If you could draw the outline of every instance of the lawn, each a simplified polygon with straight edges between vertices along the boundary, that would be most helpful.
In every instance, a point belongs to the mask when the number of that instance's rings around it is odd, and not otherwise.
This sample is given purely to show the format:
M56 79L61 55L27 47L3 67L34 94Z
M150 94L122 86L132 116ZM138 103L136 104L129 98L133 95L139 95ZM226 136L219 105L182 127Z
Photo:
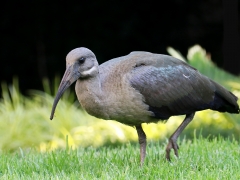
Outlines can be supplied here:
M0 83L2 92L0 100L0 179L105 179L180 179L240 179L240 149L239 145L240 137L240 114L221 113L209 110L198 112L191 123L182 133L179 141L180 145L179 158L172 156L172 162L165 161L165 150L167 139L175 130L182 121L185 116L173 116L166 122L143 124L143 128L148 138L147 155L144 166L140 168L140 155L136 129L114 121L106 121L92 117L83 110L77 100L73 90L66 91L58 105L53 122L49 120L52 103L58 87L60 78L50 81L45 79L43 83L44 91L29 90L29 96L25 96L20 92L17 79L13 79L13 84ZM199 46L193 46L189 51L187 58L190 65L196 67L199 71L223 85L240 99L240 76L234 76L216 67L208 57L206 51ZM170 48L169 53L176 57L182 58L181 54Z
M240 179L240 152L239 143L234 140L223 139L222 137L210 138L199 138L191 141L183 139L180 143L179 159L172 155L172 162L165 161L165 150L166 142L157 142L152 141L148 143L146 163L141 168L139 165L139 149L138 144L128 143L114 147L112 146L105 146L98 148L89 147L72 150L68 148L64 150L51 151L43 153L40 153L32 149L24 151L20 149L16 152L11 154L5 153L1 153L0 160L0 179L75 179L150 179L236 179Z

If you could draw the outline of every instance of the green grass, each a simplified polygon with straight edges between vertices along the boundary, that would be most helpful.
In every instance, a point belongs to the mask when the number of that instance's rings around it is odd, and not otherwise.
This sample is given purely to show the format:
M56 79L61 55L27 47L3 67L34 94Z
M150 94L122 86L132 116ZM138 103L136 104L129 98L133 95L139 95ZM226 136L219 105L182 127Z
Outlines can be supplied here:
M2 94L0 102L0 179L105 179L203 179L240 179L240 148L239 144L240 134L240 116L208 110L196 113L193 121L183 132L180 137L180 143L179 160L172 155L172 163L165 161L165 154L166 140L183 120L184 116L171 117L166 123L160 122L156 124L142 124L148 138L147 157L143 167L139 167L139 147L137 143L137 134L134 128L112 121L106 121L92 117L82 110L73 91L67 91L60 100L53 121L49 120L52 104L60 79L50 82L45 80L43 84L45 91L30 91L29 96L23 96L18 88L18 82L15 78L12 86L1 82ZM199 46L195 46L189 50L188 57L189 63L204 74L225 86L240 98L240 77L232 75L216 67L208 57L204 49ZM178 57L182 55L172 49L171 52ZM196 134L201 134L200 138L196 140ZM224 138L218 137L220 133Z
M139 148L137 144L128 143L114 147L109 147L105 146L100 148L80 148L73 150L69 148L64 150L52 151L44 153L39 153L33 150L24 151L20 149L13 154L1 153L0 160L0 179L75 179L145 179L207 179L225 179L240 179L240 152L239 143L233 139L233 141L225 140L221 137L209 139L200 138L192 141L183 140L180 144L179 158L174 157L172 153L172 162L170 163L165 160L165 149L166 143L148 142L146 162L143 167L139 167Z

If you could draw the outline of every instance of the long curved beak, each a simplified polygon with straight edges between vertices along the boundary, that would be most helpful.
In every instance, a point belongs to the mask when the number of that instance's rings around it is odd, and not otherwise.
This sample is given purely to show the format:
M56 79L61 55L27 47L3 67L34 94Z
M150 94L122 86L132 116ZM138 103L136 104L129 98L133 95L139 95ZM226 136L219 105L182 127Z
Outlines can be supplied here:
M52 121L54 114L57 104L59 101L61 97L67 88L73 83L80 77L80 74L77 67L73 65L70 65L66 70L59 86L57 94L54 100L50 117L50 121L51 119Z

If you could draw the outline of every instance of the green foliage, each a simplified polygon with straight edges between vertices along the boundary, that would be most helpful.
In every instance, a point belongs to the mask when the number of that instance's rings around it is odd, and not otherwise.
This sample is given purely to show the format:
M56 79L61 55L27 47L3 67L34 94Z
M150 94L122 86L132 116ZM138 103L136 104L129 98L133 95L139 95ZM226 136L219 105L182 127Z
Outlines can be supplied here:
M238 90L240 90L239 86L240 84L240 77L237 77L219 68L211 61L210 57L211 56L207 54L205 50L200 47L201 46L196 45L191 48L188 53L187 58L189 62L189 64L196 68L203 74L213 79L217 82L221 84L230 90L235 90L233 89L237 87L238 84ZM235 84L236 86L232 85Z
M118 147L102 147L98 149L92 147L86 148L79 148L76 150L69 149L46 152L47 153L39 153L33 150L24 151L20 149L13 154L5 153L1 153L0 160L0 179L88 179L117 179L167 179L182 179L186 180L191 179L240 179L240 164L239 159L240 153L239 148L239 144L236 140L230 141L222 138L204 139L200 137L192 141L184 139L180 145L179 158L175 158L173 154L171 164L165 160L165 145L154 142L150 142L148 147L146 160L144 165L140 168L139 155L139 145L128 143Z
M89 115L79 107L79 103L75 100L75 96L74 92L67 91L63 96L58 106L54 120L50 122L49 118L52 104L54 99L53 96L48 94L51 93L50 89L53 89L53 95L57 90L57 84L59 84L59 79L56 79L54 83L54 87L50 87L45 79L44 86L47 92L35 91L30 91L30 97L25 97L19 92L17 79L14 78L13 85L9 86L2 82L2 98L0 102L0 149L3 151L12 151L16 150L20 147L24 149L31 147L35 147L42 151L65 147L65 139L67 135L70 147L84 146L82 147L91 146L99 146L108 143L117 143L129 140L136 140L137 137L133 128L125 126L113 121L105 121L97 119Z
M20 148L25 149L33 147L40 151L44 151L59 148L66 148L65 138L68 137L69 146L73 148L80 147L87 147L92 146L97 147L108 144L117 144L132 141L137 141L137 135L134 128L119 123L114 121L106 121L92 117L82 110L77 100L73 89L65 92L57 107L54 120L50 122L49 118L54 97L57 91L60 79L56 78L51 85L47 79L43 80L44 92L34 90L30 91L28 97L22 95L19 91L17 78L13 79L13 85L1 84L2 92L2 99L0 99L0 150L5 151L15 151ZM225 114L212 111L203 111L197 113L193 121L182 134L188 138L192 138L196 128L198 134L200 131L204 137L220 135L240 138L240 130L239 115ZM189 50L188 57L189 63L204 74L224 85L236 95L240 98L240 78L232 75L218 68L211 62L206 53L200 46L195 46ZM160 122L156 124L144 124L143 127L147 135L149 140L165 140L177 127L182 121L184 116L172 117L166 122ZM180 57L182 56L172 48L171 52Z

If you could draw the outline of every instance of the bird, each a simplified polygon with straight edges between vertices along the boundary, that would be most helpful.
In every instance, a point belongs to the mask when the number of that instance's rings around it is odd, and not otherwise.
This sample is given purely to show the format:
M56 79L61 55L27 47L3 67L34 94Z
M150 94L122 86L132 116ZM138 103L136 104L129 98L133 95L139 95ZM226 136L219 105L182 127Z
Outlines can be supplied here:
M60 99L66 89L76 81L75 89L78 100L85 111L92 116L106 120L115 120L119 122L136 128L140 150L140 164L143 165L146 154L146 148L147 144L146 135L142 127L142 123L156 123L159 121L167 120L172 116L185 115L184 120L170 137L166 149L166 159L170 161L170 151L174 149L174 153L178 158L178 148L177 139L186 126L194 119L195 112L207 109L223 112L240 114L239 106L237 102L238 98L232 93L219 84L202 74L196 69L185 62L168 55L158 54L142 51L134 51L127 55L115 58L105 62L100 65L99 64L95 55L90 49L83 47L72 49L66 56L66 69L54 100L50 117L51 121L53 119L55 110Z

